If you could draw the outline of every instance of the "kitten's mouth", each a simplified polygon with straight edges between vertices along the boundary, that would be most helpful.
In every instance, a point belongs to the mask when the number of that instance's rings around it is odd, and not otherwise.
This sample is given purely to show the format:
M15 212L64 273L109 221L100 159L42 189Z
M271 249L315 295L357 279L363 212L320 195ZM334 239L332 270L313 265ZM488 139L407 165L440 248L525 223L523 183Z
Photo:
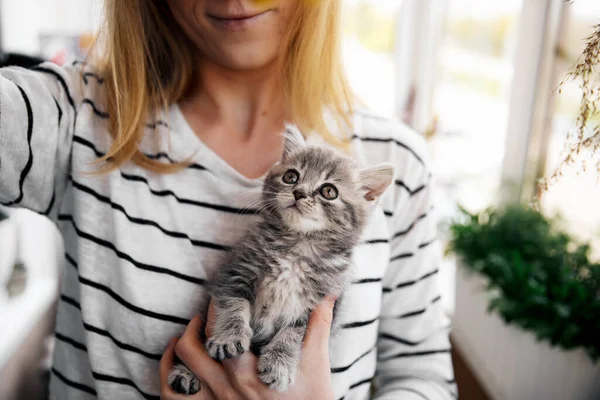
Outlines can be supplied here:
M303 214L299 207L297 203L294 203L286 208L291 209L297 212L302 215Z

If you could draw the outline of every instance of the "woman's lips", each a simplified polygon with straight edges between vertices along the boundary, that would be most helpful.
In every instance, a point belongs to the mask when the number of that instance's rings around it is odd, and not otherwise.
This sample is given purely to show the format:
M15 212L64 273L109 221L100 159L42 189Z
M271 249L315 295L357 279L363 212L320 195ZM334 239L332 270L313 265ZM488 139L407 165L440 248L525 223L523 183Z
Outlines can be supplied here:
M243 30L249 27L258 22L262 19L269 13L274 10L267 10L256 14L248 15L237 15L219 16L215 15L207 14L207 16L212 23L216 26L223 29L232 30Z

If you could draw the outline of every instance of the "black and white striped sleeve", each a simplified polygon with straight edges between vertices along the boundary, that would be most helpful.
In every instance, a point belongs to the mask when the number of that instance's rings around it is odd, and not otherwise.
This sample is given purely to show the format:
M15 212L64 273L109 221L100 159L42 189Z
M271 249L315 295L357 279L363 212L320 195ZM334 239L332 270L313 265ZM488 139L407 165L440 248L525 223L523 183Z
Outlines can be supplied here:
M382 307L378 337L377 390L374 399L438 400L454 398L456 393L451 359L449 337L449 321L444 312L437 280L441 252L436 239L436 220L433 207L432 177L422 156L420 166L403 168L402 175L396 179L396 208L391 224L391 258L383 280ZM420 188L412 191L408 187Z
M76 71L65 69L49 63L45 63L30 70L13 67L0 69L0 205L28 208L42 214L54 216L56 205L66 184L73 132L76 118L76 110L71 81L75 82Z

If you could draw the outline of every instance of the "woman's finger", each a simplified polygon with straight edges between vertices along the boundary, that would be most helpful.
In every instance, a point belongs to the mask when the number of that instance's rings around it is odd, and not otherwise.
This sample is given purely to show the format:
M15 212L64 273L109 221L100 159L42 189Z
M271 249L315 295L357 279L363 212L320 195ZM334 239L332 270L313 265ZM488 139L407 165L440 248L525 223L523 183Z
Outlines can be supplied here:
M308 323L307 333L306 334L304 344L306 348L318 347L321 348L325 347L328 348L328 343L333 315L333 309L336 299L332 297L327 297L318 305L312 313Z
M164 352L159 364L159 374L161 393L161 400L181 400L190 399L189 397L175 393L171 388L168 382L168 377L170 372L174 366L176 358L175 353L175 347L179 338L175 337L169 343Z
M308 325L303 346L303 356L301 362L302 364L309 363L312 365L324 365L329 366L329 339L331 327L331 323L333 318L333 309L336 299L332 297L328 297L318 305L311 315Z
M194 317L188 325L183 335L175 346L175 354L185 365L203 384L208 386L213 393L228 393L232 391L232 387L221 364L213 359L207 354L204 344L198 337L204 325L199 317Z
M160 381L161 387L168 386L168 382L167 381L169 373L172 369L175 363L175 352L174 350L179 338L175 337L170 341L165 350L159 364L159 369Z
M258 361L256 356L251 352L247 351L240 356L223 360L222 362L230 381L237 390L243 393L245 393L247 398L260 398L260 396L255 395L261 390L266 390L269 388L258 378L257 371L257 365Z
M209 305L207 316L207 320L205 328L205 334L207 338L211 338L213 330L214 322L216 318L216 310L214 306L214 302L212 298L211 299Z

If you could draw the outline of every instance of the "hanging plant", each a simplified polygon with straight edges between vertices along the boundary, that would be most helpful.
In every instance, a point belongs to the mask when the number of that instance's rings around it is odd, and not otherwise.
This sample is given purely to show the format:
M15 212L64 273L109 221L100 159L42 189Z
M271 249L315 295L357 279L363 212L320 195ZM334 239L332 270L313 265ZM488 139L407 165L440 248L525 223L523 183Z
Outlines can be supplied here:
M594 31L586 40L584 49L576 64L572 67L559 87L559 92L566 82L579 80L581 92L581 98L577 117L574 128L567 136L562 156L556 168L547 176L541 179L538 185L535 199L537 203L542 195L563 175L564 169L568 166L574 166L578 172L586 172L591 161L595 170L600 174L600 125L592 123L592 119L600 113L600 24L594 26Z

